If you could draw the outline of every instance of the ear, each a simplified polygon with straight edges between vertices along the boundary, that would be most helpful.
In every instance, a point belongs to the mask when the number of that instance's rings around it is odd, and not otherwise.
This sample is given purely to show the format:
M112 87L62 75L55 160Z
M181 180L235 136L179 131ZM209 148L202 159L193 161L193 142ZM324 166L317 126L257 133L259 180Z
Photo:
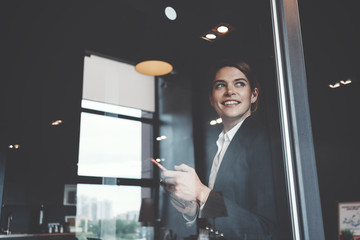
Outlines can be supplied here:
M251 99L251 103L255 103L257 100L259 93L258 88L254 88L253 92L252 90Z

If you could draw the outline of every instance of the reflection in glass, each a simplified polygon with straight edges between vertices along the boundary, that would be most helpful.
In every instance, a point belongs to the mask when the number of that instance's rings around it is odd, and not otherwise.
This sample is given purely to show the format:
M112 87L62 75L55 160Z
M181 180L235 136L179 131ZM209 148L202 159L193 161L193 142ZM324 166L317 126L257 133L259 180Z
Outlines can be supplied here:
M142 190L140 186L126 186L104 185L77 184L77 200L76 229L76 235L79 240L85 240L89 237L104 239L138 239L140 232L140 224L138 221L141 202Z

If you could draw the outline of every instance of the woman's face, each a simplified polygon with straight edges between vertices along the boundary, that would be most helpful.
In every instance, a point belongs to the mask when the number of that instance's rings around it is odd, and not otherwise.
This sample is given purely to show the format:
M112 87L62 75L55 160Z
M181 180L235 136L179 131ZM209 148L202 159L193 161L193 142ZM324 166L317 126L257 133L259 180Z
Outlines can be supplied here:
M245 75L238 69L234 67L224 67L218 70L213 81L212 93L210 96L210 102L219 116L220 118L221 116L225 129L227 126L231 128L251 114L251 104L257 101L258 94L258 90L256 87L252 92L249 81Z

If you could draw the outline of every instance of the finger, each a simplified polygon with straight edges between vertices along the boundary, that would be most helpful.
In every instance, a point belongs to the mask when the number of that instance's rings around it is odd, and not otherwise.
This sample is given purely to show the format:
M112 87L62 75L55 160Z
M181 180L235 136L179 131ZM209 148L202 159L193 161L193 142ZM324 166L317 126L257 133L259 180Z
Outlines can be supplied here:
M175 185L170 184L166 184L165 186L165 190L169 192L173 192L177 189L175 189Z
M165 185L176 185L177 183L177 179L175 178L165 178L161 181L165 183Z
M185 164L182 164L180 165L177 166L177 165L174 166L175 170L179 171L183 171L188 172L195 170L189 166Z
M171 184L167 184L163 182L161 184L162 188L165 192L170 194L176 190L175 187L176 186Z
M167 170L168 171L164 171L161 173L161 177L164 178L172 178L176 177L178 172L177 171Z

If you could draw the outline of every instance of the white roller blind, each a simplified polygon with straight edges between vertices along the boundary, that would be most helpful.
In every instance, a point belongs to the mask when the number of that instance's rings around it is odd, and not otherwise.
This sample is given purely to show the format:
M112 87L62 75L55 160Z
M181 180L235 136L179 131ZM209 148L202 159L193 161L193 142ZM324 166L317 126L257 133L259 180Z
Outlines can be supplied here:
M139 109L146 111L153 112L155 111L155 81L154 77L141 74L136 71L133 65L128 64L92 55L89 57L85 56L84 61L83 97L83 99L106 103Z

